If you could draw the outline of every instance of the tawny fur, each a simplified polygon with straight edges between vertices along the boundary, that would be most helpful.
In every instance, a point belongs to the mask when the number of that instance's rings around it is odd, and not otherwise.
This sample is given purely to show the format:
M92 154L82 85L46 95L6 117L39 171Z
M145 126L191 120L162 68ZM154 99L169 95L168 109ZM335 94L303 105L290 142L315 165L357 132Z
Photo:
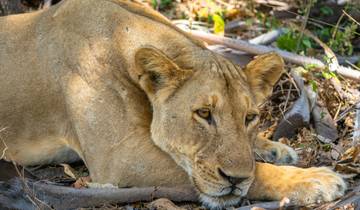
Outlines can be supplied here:
M332 200L344 194L345 183L336 173L324 168L303 169L287 166L278 166L262 163L255 163L253 149L268 159L275 158L275 162L287 162L289 156L295 161L296 155L290 147L256 137L257 118L249 120L247 116L258 115L257 105L265 100L283 71L283 60L275 54L262 55L253 60L243 71L226 59L207 50L197 41L173 26L159 14L135 4L114 0L66 0L48 10L27 14L0 18L0 126L6 128L1 134L0 151L6 150L5 159L28 165L76 160L75 154L85 161L94 182L117 184L121 186L154 186L193 184L199 192L203 201L211 207L227 206L238 202L240 197L247 195L251 198L279 200L283 197L289 197L300 204ZM214 121L208 122L197 115L196 110L204 108L211 110ZM229 181L221 172L229 176L244 179L232 193ZM267 151L275 149L275 153L270 157Z

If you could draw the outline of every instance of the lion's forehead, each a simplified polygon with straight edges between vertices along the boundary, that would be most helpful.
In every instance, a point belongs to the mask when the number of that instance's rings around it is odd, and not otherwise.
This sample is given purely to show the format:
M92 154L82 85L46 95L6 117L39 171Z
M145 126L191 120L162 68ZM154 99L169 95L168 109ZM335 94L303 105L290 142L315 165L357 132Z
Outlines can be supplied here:
M197 104L201 103L204 105L215 105L221 107L225 106L230 103L240 108L252 106L254 103L252 93L247 83L244 79L232 77L232 78L217 74L207 71L209 72L199 72L199 73L185 92L188 93L189 89L194 93L193 98L191 101Z

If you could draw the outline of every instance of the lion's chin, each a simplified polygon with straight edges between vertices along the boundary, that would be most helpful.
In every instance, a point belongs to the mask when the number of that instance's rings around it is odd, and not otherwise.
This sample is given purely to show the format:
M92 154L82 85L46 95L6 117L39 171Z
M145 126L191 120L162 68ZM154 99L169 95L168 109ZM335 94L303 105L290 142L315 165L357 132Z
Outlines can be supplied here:
M201 193L199 196L202 203L207 207L211 209L222 209L226 207L237 205L241 201L242 197L241 196L233 195L233 194L215 197L211 196Z

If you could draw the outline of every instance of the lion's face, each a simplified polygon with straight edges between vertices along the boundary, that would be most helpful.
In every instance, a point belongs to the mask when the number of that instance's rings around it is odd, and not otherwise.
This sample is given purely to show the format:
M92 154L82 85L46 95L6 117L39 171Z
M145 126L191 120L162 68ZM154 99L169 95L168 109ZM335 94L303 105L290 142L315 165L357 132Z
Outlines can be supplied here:
M259 112L257 105L271 93L272 86L279 78L283 68L283 61L275 54L264 55L257 58L248 65L244 71L222 57L209 53L209 60L199 69L186 70L182 69L161 52L153 48L142 48L136 55L136 62L141 71L139 78L140 84L149 97L153 107L153 118L151 126L152 138L155 144L172 157L188 174L192 182L199 192L202 200L211 207L227 206L238 203L241 197L245 196L254 178L255 164L252 147L255 138Z

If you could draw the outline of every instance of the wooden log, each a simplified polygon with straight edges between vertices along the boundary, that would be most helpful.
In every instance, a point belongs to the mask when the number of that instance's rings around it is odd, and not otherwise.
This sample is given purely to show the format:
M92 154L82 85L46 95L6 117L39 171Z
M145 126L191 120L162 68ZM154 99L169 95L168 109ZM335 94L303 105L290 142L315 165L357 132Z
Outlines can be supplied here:
M189 30L188 32L194 37L204 41L210 44L218 44L222 45L248 53L257 55L272 52L276 52L287 61L295 64L302 65L316 65L321 68L325 68L326 65L318 59L299 55L272 47L260 45L255 45L243 40L235 39L228 38L206 33L201 31ZM360 81L360 71L355 70L349 67L339 66L336 70L337 73L343 76L356 81Z
M0 182L0 206L8 206L8 208L14 208L17 206L24 206L19 209L30 209L32 202L25 198L32 198L40 201L38 205L44 204L42 207L51 206L56 209L74 209L84 207L88 207L97 206L108 203L128 203L142 201L148 202L160 198L167 198L175 202L187 201L196 202L198 201L198 197L192 186L182 186L170 188L168 187L156 187L134 188L121 188L77 189L71 187L67 187L51 184L53 183L35 182L30 180L15 178L8 182Z
M261 35L249 40L248 42L252 44L263 45L267 45L272 43L277 40L277 38L283 34L284 34L285 30L282 28L278 28L280 29L273 30Z

